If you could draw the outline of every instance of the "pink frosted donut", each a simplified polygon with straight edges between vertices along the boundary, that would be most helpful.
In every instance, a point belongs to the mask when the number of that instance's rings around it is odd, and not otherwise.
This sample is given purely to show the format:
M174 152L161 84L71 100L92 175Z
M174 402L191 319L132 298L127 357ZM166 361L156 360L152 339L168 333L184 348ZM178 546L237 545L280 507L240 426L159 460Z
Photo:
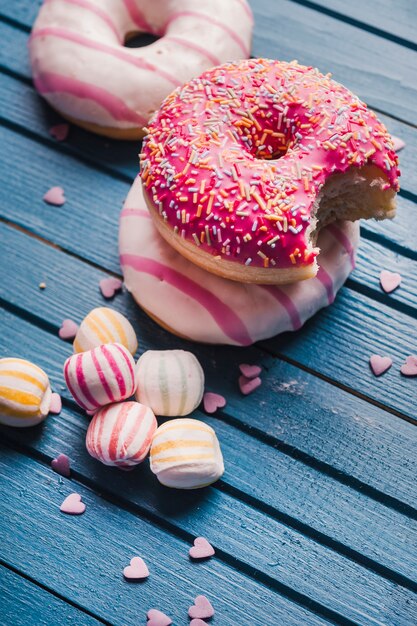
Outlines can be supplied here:
M131 354L123 345L115 343L99 346L89 351L75 354L68 358L64 366L64 376L69 390L77 403L87 411L93 411L107 404L122 401L133 395L135 388L134 361Z
M330 304L354 266L354 257L359 238L359 224L350 222L336 223L323 229L319 235L320 255L320 268L316 277L306 281L300 281L291 285L277 286L246 284L228 280L207 272L184 258L161 237L151 218L144 199L141 183L138 176L130 191L121 214L119 237L120 260L126 286L140 306L163 327L178 335L197 341L222 344L247 345L289 330L296 330L319 309Z
M210 67L232 59L240 59L249 57L253 19L247 0L98 0L44 0L30 37L29 48L35 86L41 95L66 118L97 133L117 138L132 139L140 137L151 115L172 90ZM144 32L159 36L159 40L147 46L136 48L125 47L125 43L132 35Z
M141 173L149 209L162 236L185 257L209 271L227 278L247 283L284 284L316 276L318 270L316 241L319 228L338 219L353 221L362 217L391 218L395 213L395 194L398 189L397 159L390 136L384 126L360 100L345 88L313 68L290 63L260 59L251 59L211 69L170 95L150 123L141 156Z
M130 401L121 403L108 405L96 412L91 421L86 434L86 447L90 455L106 465L115 466L126 469L131 468L143 461L149 452L153 436L157 428L157 422L154 414L150 408L136 402Z

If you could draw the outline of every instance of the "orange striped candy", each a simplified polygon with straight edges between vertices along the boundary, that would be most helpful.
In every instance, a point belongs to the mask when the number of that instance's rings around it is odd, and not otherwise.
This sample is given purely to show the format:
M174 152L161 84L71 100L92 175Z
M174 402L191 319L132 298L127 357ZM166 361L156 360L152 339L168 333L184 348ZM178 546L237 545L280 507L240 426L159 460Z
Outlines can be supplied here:
M188 418L169 420L158 428L153 438L150 453L150 465L152 471L163 485L180 489L193 489L206 486L216 481L224 472L223 458L215 431L209 426L201 421Z
M49 412L51 397L51 390L48 376L41 368L26 360L18 358L2 358L0 362L0 423L5 425L19 427L27 427L35 425L43 421Z
M84 352L105 344L112 343L119 343L129 350L132 355L136 352L138 345L136 334L132 326L125 316L110 308L106 307L99 307L92 310L83 320L79 328L73 343L74 351L76 353Z

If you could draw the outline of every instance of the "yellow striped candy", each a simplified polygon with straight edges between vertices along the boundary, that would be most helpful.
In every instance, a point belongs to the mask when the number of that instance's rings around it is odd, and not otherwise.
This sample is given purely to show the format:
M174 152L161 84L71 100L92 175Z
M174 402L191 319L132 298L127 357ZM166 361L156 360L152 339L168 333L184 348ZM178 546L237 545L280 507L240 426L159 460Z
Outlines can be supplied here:
M187 418L170 420L158 428L153 438L150 453L150 465L152 471L163 485L180 489L194 489L206 486L214 482L221 477L224 471L224 465L219 443L214 430L206 424L198 420Z
M74 352L78 353L87 351L108 343L118 343L127 348L133 356L136 352L138 345L136 334L130 322L121 314L107 307L100 307L92 310L83 320L79 328L73 343Z
M43 421L49 412L51 397L51 390L48 376L41 368L26 360L18 358L2 358L0 362L0 423L5 425L19 427L27 427L35 425Z

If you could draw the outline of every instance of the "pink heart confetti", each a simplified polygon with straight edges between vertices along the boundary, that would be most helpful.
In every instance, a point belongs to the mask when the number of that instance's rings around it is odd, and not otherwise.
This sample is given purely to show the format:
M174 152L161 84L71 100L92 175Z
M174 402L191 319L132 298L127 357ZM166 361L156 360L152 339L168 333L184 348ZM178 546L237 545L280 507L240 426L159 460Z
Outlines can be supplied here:
M411 355L407 357L405 363L401 366L400 370L403 375L408 377L417 376L417 355Z
M139 557L135 557L130 560L130 565L125 567L123 571L123 574L126 579L133 580L141 580L147 578L149 575L149 571L147 566L143 559Z
M57 473L65 477L70 477L70 461L68 456L64 454L59 454L58 457L52 460L51 465L52 469Z
M69 319L64 319L58 332L59 337L64 340L74 339L77 333L79 327L73 320Z
M58 186L56 186L51 188L44 194L43 199L46 203L57 206L61 206L65 203L66 199L64 194L64 190Z
M190 557L194 559L201 559L210 557L214 555L215 551L211 544L203 537L197 537L194 541L194 546L190 548L189 553Z
M111 277L103 279L99 282L99 286L102 294L105 298L112 298L118 290L119 291L122 287L123 282L119 279L114 277Z
M75 515L79 515L85 512L86 506L81 500L81 496L76 493L72 493L63 501L60 507L60 511L67 514Z
M250 379L242 375L240 376L238 381L240 390L243 395L247 395L251 393L261 385L262 383L261 379L258 377Z
M61 397L58 393L54 392L51 395L51 399L49 411L51 414L55 414L57 415L61 413L62 407L62 401Z
M189 626L208 626L208 623L202 620L203 619L196 618L198 619L192 619Z
M172 624L172 620L167 615L160 611L156 609L150 609L147 613L148 623L147 621L147 626L169 626Z
M390 357L384 357L375 354L370 357L369 362L372 371L375 376L380 376L386 372L391 367L393 362Z
M205 619L209 618L213 616L215 612L213 607L208 599L204 595L200 595L195 598L194 603L189 609L188 612L189 617L193 619L196 618Z
M392 142L393 142L394 150L397 152L404 148L406 144L405 143L403 140L395 136L391 136Z
M63 123L51 127L49 130L50 135L56 139L58 141L63 141L67 138L69 130L69 124L65 123Z
M226 404L226 399L219 394L214 393L210 392L206 392L203 397L203 403L204 409L207 413L211 414L215 412L218 408L223 408Z
M391 272L387 270L382 270L380 273L380 283L382 288L384 292L389 293L393 291L400 286L402 278L400 274Z
M240 364L239 367L241 373L244 377L248 379L252 379L258 377L262 371L262 368L256 365L242 364Z

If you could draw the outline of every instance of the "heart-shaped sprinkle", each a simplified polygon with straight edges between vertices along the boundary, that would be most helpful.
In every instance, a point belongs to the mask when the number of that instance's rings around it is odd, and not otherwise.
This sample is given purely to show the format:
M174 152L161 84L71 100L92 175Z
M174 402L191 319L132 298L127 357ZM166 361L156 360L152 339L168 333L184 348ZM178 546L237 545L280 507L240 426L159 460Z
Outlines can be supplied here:
M57 392L56 394L55 392L51 394L51 398L49 412L52 414L60 414L60 413L62 409L62 401L61 397Z
M204 409L207 413L211 414L215 412L219 408L223 408L226 404L226 399L222 396L218 394L210 392L206 392L203 397L203 403Z
M393 142L394 150L397 152L404 148L406 144L405 143L403 140L397 137L393 136L391 136L392 142Z
M111 277L100 280L99 285L100 289L103 296L108 299L113 297L117 291L119 291L122 287L123 282L119 279L114 277Z
M58 457L52 460L51 465L52 469L57 473L65 477L70 477L70 461L68 456L64 454L59 454Z
M79 327L73 320L69 319L64 319L58 332L59 337L64 340L69 340L74 339L77 333Z
M43 199L46 203L57 206L61 206L65 203L66 199L64 194L64 190L58 186L56 186L51 188L47 191L43 197Z
M262 384L262 380L258 377L250 379L242 375L239 378L239 386L240 390L243 395L247 395L251 393Z
M382 270L380 273L380 283L382 288L384 292L389 293L393 291L400 286L402 277L399 273L394 273L387 270Z
M192 619L189 626L208 626L208 623L202 620L203 619L196 618L198 619Z
M75 515L79 515L85 512L86 506L81 500L81 496L76 493L72 493L63 501L60 507L60 511L67 514Z
M189 609L188 612L189 617L193 619L196 618L205 619L209 618L213 616L215 611L209 600L203 595L200 595L195 598L194 603Z
M203 537L197 537L194 541L194 546L190 548L189 553L190 557L194 559L201 559L210 557L214 555L215 551L211 544Z
M69 130L69 124L63 123L51 127L49 130L50 135L56 139L58 141L63 141L67 138Z
M147 621L147 626L169 626L172 624L172 620L167 615L160 611L156 609L150 609L147 613L148 623Z
M239 367L241 373L245 378L252 379L258 377L262 371L262 368L256 365L242 364L240 364Z
M369 362L372 371L375 376L380 376L386 372L392 365L393 361L390 357L384 357L375 354L370 357Z
M123 574L126 579L133 580L139 580L147 578L149 575L149 571L147 566L143 559L139 557L135 557L130 560L130 565L125 567L123 571Z
M412 376L417 376L417 355L411 355L407 357L405 363L401 366L400 370L403 375L411 377Z

